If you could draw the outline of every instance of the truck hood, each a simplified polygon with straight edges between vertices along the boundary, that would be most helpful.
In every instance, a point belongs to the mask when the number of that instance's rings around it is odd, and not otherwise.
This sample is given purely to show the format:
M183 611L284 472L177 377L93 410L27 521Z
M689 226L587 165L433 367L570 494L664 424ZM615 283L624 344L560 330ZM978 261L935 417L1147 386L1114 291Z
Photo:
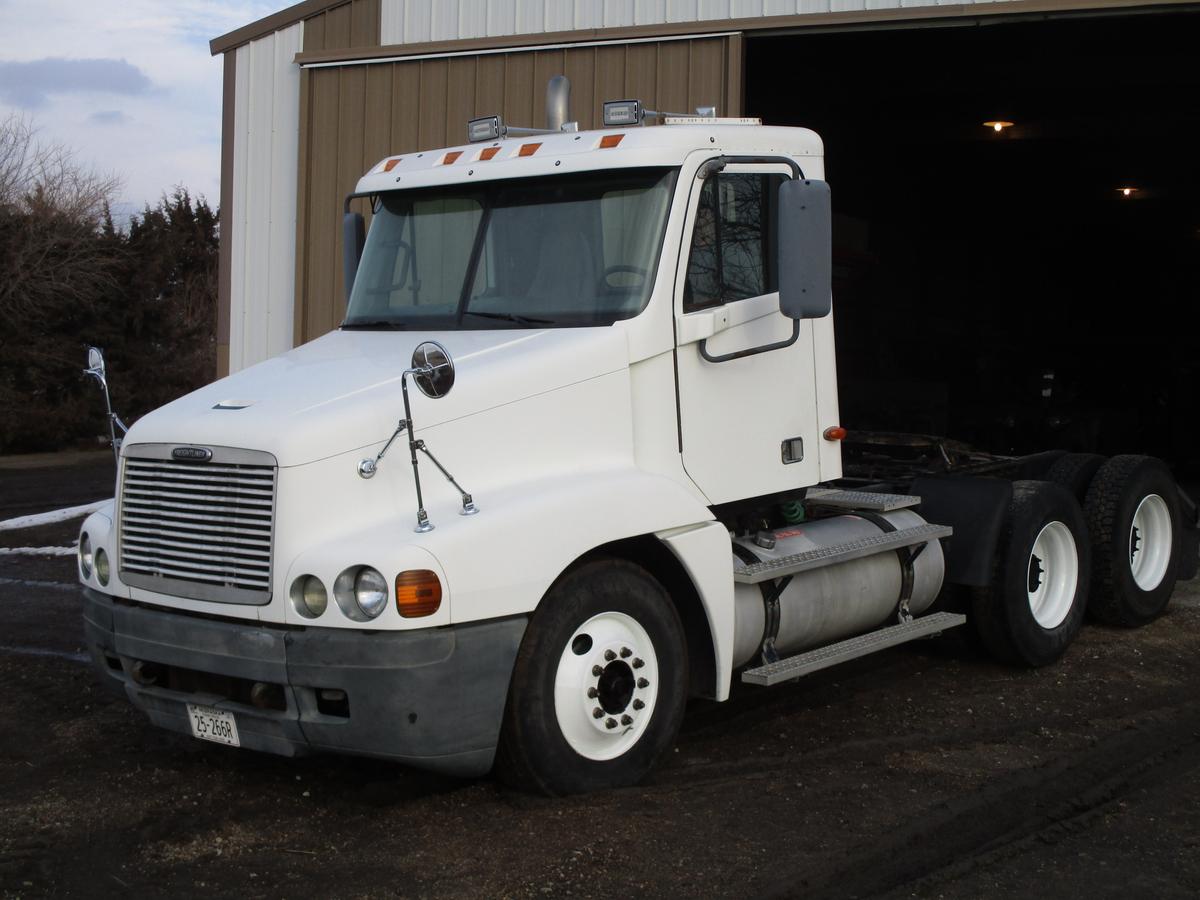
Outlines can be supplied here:
M293 350L208 385L143 417L131 429L124 443L167 443L262 450L274 454L280 466L296 466L387 440L403 413L401 373L410 366L413 349L424 340L436 340L448 350L456 365L456 381L449 395L436 400L426 398L410 381L409 392L415 426L423 432L440 424L627 368L630 360L624 330L608 326L592 328L442 332L375 331L336 331Z

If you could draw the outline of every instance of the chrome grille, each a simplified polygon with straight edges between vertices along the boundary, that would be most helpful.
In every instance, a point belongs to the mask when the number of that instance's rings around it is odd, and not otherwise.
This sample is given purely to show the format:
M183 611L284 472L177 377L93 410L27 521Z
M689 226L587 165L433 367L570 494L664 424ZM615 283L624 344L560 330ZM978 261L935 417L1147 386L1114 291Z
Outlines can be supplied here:
M128 448L124 462L119 511L120 546L119 571L124 583L176 596L218 602L260 604L269 602L271 590L271 562L277 468L274 458L265 453L215 448L211 462L176 461L171 455L174 445L140 445Z

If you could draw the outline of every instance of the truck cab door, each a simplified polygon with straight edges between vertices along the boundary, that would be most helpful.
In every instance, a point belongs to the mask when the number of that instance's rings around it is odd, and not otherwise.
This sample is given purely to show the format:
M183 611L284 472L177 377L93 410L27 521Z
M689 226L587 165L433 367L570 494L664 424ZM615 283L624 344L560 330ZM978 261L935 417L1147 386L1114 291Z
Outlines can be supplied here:
M793 174L787 163L731 163L694 180L675 291L677 379L683 465L689 476L713 504L779 493L819 482L816 379L812 321L795 321L779 312L777 245L777 195L779 186Z

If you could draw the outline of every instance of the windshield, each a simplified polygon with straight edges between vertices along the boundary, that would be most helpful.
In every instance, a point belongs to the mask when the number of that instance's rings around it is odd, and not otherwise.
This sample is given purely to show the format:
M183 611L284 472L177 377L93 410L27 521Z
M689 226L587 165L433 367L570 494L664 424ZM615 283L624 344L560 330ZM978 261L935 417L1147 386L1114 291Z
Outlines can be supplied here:
M630 169L388 193L379 196L343 328L399 327L430 330L600 325L637 315L647 304L660 251L675 169Z

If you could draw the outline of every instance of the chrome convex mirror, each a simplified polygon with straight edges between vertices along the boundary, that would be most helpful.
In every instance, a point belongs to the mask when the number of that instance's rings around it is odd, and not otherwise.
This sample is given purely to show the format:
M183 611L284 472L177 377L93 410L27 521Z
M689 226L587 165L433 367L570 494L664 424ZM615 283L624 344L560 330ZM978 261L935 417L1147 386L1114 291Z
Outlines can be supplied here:
M105 363L102 351L95 347L88 347L88 367L84 372L85 375L94 376L102 386L106 386L106 382Z
M462 505L459 515L470 516L479 511L471 495L462 488L447 469L442 466L423 441L415 438L406 378L411 375L420 390L428 397L436 399L446 396L455 382L455 371L453 361L448 351L437 342L430 341L420 344L414 351L410 367L401 374L401 385L404 407L404 418L399 421L395 430L376 457L360 460L357 470L361 478L370 479L375 475L382 460L398 436L403 433L409 434L409 446L418 507L416 533L430 532L434 528L424 507L417 452L422 452L428 457L453 487L459 491Z
M454 385L455 371L453 361L444 347L437 342L427 341L417 347L412 355L411 370L414 381L423 394L434 399L446 396Z

